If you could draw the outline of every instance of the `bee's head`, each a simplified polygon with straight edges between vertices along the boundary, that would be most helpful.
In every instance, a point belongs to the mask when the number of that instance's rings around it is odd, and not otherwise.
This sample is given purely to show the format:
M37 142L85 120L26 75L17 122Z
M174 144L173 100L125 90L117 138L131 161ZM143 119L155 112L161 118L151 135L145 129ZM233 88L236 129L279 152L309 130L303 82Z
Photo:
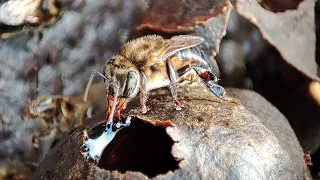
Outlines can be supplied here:
M103 75L107 78L105 79L106 85L106 92L111 95L115 96L115 91L114 93L115 88L118 88L118 94L117 94L119 98L124 98L129 99L134 98L137 94L139 90L140 82L140 77L139 72L135 66L132 63L121 56L115 56L106 63L103 71Z
M103 74L105 77L106 93L108 101L108 111L112 112L112 105L116 103L116 115L120 117L120 110L125 108L128 101L133 98L138 94L140 85L140 76L139 72L135 66L128 60L121 56L115 56L106 63L103 72Z
M56 101L58 101L54 98L49 96L50 97L41 97L39 98L31 104L29 108L23 113L24 118L34 118L39 117L47 119L51 119L53 117L55 109L56 109Z

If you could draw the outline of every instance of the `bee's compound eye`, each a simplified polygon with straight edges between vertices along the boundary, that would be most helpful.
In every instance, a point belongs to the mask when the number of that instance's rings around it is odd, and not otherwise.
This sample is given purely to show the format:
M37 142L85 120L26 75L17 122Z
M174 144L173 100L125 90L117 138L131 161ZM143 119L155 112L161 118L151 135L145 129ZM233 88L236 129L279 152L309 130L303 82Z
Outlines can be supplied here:
M127 75L126 84L125 88L124 93L123 95L128 98L134 95L134 93L136 93L138 89L138 84L139 84L138 80L138 76L136 72L132 71L130 71Z

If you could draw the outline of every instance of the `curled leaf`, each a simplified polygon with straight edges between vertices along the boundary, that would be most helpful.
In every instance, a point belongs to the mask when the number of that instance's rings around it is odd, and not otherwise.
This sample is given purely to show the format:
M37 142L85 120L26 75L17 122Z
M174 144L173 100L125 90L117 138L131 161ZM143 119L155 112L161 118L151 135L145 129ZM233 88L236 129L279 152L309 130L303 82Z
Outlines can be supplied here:
M298 8L294 10L286 11L282 13L276 13L267 10L260 6L258 2L254 0L238 0L235 6L238 13L256 25L262 34L263 37L273 46L277 49L284 60L289 64L309 78L316 80L320 80L320 79L317 75L317 67L315 59L315 42L316 44L314 17L315 16L314 9L315 4L313 0L305 0L299 4Z

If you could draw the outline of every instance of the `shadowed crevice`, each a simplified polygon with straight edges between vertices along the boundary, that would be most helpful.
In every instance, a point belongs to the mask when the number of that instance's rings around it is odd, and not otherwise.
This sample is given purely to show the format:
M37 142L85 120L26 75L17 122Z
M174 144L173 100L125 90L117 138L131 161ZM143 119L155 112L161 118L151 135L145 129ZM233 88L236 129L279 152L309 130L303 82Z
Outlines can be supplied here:
M276 0L261 0L260 5L265 9L276 13L281 12L283 12L287 10L293 10L297 9L299 5L303 0L280 0L282 1Z

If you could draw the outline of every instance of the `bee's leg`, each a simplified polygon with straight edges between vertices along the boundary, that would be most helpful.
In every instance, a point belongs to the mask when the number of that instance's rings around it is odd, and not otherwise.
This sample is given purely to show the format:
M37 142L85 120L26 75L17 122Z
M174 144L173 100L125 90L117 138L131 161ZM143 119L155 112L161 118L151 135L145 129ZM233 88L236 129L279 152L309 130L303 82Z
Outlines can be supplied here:
M145 74L142 71L141 73L141 78L140 95L140 100L141 110L140 108L141 113L145 114L148 111L147 108L146 104L148 99L147 82L147 78Z
M217 76L208 69L201 67L193 65L191 65L191 68L195 70L195 71L198 75L203 81L204 83L214 95L218 97L219 99L227 101L227 100L225 97L226 93L225 89L221 86L217 84L218 80Z
M217 84L212 82L213 81L208 81L210 82L206 82L205 85L209 88L212 93L216 95L219 99L226 101L228 101L225 97L226 93L225 89L221 86Z
M27 26L23 26L22 29L18 30L19 29L16 29L11 32L6 32L1 34L0 32L0 40L3 39L7 39L20 35L18 34L26 33L28 31L28 27Z
M170 80L170 84L169 86L173 100L175 104L176 108L176 110L181 110L181 104L178 99L178 82L177 75L174 69L170 60L167 60L167 69L168 73L167 71Z
M14 31L16 32L11 32L0 34L0 39L8 39L16 36L20 34L22 32L20 31Z
M187 66L184 66L178 70L177 69L177 73L178 77L181 77L182 76L189 71L190 71L191 68L190 65L185 65Z
M178 83L180 83L184 81L189 81L189 82L191 85L194 81L195 83L194 74L192 73L191 72L188 77L184 77L186 73L187 75L188 71L189 73L191 69L191 66L189 65L185 65L187 66L184 66L178 70L177 69L177 74L179 78L178 77L178 81L177 79Z

